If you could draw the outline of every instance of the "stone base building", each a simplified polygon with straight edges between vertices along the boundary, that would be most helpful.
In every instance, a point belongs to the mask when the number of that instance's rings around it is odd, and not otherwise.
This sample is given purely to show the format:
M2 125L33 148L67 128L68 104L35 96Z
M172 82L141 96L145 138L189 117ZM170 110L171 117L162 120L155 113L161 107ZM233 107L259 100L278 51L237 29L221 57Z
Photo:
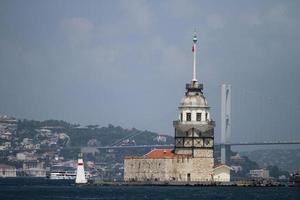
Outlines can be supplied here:
M127 181L202 181L212 181L214 163L210 157L206 158L205 157L199 158L193 158L192 155L183 155L175 154L174 150L166 149L155 149L145 155L141 157L125 157L125 165L124 180Z

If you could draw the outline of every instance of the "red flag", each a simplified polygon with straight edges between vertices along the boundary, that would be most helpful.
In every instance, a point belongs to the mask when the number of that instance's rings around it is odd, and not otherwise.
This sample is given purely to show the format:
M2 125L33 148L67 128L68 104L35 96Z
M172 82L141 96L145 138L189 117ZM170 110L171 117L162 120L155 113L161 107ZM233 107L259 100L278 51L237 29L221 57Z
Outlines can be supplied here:
M192 48L192 52L194 52L194 45Z

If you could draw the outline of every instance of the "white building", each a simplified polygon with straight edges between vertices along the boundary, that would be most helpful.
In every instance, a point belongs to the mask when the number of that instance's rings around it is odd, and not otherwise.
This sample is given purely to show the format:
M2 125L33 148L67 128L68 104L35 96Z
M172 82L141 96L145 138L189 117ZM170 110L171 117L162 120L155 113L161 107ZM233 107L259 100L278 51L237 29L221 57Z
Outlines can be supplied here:
M213 172L213 178L215 182L230 182L230 170L232 170L232 168L226 165L222 165L224 164L216 166L215 165Z
M27 153L25 152L20 152L16 154L16 159L19 160L25 160L26 158Z
M16 177L16 168L14 166L10 166L5 164L0 164L0 177Z
M28 176L37 177L46 177L46 169L44 167L44 162L40 162L36 160L32 160L34 161L27 161L23 162L23 170Z
M153 139L153 141L162 142L166 142L167 140L166 136L159 135L157 136Z
M10 148L11 146L11 142L4 142L4 144L0 146L0 150L6 150Z
M256 170L250 170L250 171L249 173L251 178L269 178L269 170L263 169L260 169Z
M36 157L36 155L35 157L33 153L25 152L20 152L16 154L16 159L22 161L29 161L38 159Z
M232 165L231 167L234 172L237 173L238 173L238 172L243 170L243 167L239 165Z

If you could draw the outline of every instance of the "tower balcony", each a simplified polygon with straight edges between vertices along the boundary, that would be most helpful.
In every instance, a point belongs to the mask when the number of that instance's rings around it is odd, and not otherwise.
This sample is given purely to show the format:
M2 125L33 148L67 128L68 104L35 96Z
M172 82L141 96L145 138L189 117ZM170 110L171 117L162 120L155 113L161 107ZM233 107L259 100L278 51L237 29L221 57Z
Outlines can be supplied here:
M199 126L204 125L210 125L214 127L215 125L215 121L212 120L208 121L184 121L177 120L173 121L173 126L184 125L196 125L194 126L201 125Z
M186 84L186 90L191 91L202 91L203 89L203 84L201 83L195 82L190 83Z

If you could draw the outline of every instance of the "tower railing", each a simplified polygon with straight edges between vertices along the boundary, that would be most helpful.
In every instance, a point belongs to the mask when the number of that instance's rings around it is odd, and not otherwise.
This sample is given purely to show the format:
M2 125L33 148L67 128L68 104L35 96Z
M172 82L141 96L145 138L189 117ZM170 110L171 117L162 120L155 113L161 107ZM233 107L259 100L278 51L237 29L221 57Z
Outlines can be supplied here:
M206 124L210 125L215 126L215 121L212 120L208 121L209 120L205 121L188 121L174 120L173 123L174 126L176 126L180 124L184 124L188 125L192 124L199 125L208 125Z
M192 89L198 89L202 90L203 88L203 84L202 83L192 84L191 83L187 83L186 86L186 88L187 90Z

